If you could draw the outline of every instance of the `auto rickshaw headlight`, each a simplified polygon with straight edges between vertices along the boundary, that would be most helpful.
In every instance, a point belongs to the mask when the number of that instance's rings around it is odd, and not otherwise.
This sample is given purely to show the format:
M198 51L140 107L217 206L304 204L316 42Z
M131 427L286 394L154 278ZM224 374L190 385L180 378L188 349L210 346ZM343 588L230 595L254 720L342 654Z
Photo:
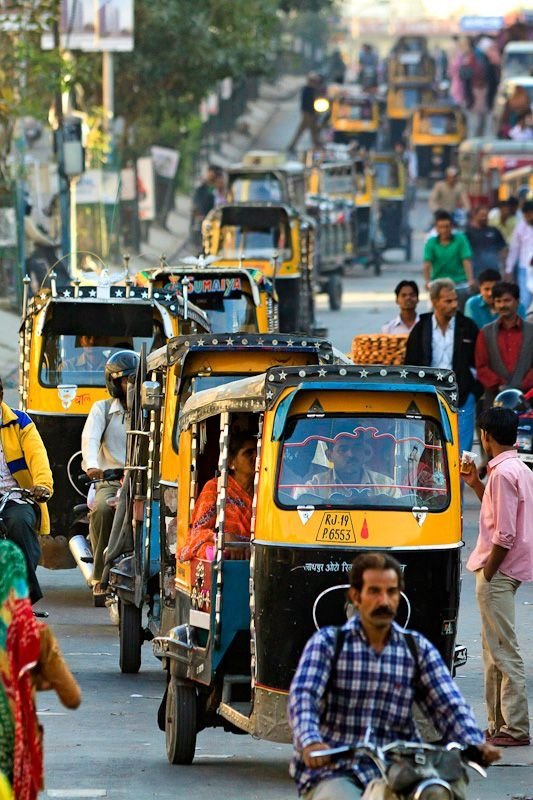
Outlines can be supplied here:
M320 113L324 113L328 111L330 106L329 99L322 97L317 97L314 102L314 108L315 112Z

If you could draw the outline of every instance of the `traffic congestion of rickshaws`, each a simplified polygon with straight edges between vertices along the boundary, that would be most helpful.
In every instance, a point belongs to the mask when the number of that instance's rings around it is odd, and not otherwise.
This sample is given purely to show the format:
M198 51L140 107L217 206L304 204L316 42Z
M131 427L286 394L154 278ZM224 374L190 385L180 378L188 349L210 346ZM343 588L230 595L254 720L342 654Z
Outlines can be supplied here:
M533 193L533 142L490 137L468 138L464 110L439 92L436 64L424 36L401 36L387 55L384 87L379 87L368 67L354 83L332 83L320 89L320 144L299 153L252 149L225 170L227 194L202 218L200 252L166 258L137 272L72 279L58 287L53 270L47 287L32 293L26 279L19 344L20 407L32 416L47 449L56 489L49 503L51 534L42 544L42 566L53 569L77 566L99 605L106 603L118 628L118 670L130 674L140 671L143 642L150 642L166 687L158 716L170 764L191 764L200 730L218 727L273 742L291 741L287 710L289 688L305 643L317 629L346 621L347 573L357 552L390 550L401 562L405 581L397 620L421 632L436 646L450 672L466 662L466 649L457 643L461 574L462 520L457 378L451 370L403 364L406 336L386 335L346 357L331 344L316 312L316 296L325 293L331 312L342 309L344 276L381 275L383 263L400 251L404 262L413 258L412 209L416 186L428 189L456 169L471 207ZM127 419L126 460L122 470L89 480L80 447L91 406L110 397L105 367L113 355L137 354L132 368L111 378L125 381L123 412ZM89 485L116 481L115 509L102 578L94 579L94 554L89 534ZM352 478L339 484L341 452L351 454Z

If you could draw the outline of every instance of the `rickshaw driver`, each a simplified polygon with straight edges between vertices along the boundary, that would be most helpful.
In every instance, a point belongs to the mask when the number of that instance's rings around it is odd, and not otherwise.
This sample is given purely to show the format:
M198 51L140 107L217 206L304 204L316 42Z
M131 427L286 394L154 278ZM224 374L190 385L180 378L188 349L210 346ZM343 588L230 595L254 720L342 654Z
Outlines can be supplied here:
M133 351L123 350L115 353L108 359L104 371L105 384L111 398L94 403L89 413L82 432L82 444L83 468L90 479L97 482L94 504L89 516L89 536L93 552L94 563L93 578L93 592L95 596L105 594L105 590L100 585L104 564L104 551L108 544L114 517L114 510L107 502L115 496L120 485L119 481L111 481L103 480L105 470L124 469L126 456L127 389L129 376L135 375L139 361L139 355Z
M313 475L306 485L313 488L311 493L325 500L329 500L333 494L341 494L348 497L363 493L367 495L386 495L390 497L400 497L400 491L394 484L392 478L366 467L363 460L364 449L361 441L348 434L341 434L325 445L325 450L328 461L332 463L332 467ZM302 487L297 494L306 493L306 489Z
M107 359L105 355L98 349L98 342L97 337L91 334L83 334L78 337L76 348L82 351L67 361L65 368L68 370L84 372L99 372L104 369Z
M358 800L372 779L378 777L377 767L367 758L331 760L329 756L310 756L314 752L338 746L361 744L369 727L376 745L383 746L396 740L420 741L420 737L413 719L412 708L415 692L425 712L435 724L445 743L454 741L477 747L484 765L489 765L501 757L500 750L486 742L470 708L459 691L437 649L420 633L409 631L418 656L418 673L402 628L393 621L399 606L403 582L402 565L388 553L368 552L355 557L350 572L348 598L357 611L341 628L325 627L315 633L305 647L290 688L289 719L293 735L294 748L290 771L304 800ZM464 796L465 782L461 777L456 784ZM387 797L398 799L396 794L387 793Z

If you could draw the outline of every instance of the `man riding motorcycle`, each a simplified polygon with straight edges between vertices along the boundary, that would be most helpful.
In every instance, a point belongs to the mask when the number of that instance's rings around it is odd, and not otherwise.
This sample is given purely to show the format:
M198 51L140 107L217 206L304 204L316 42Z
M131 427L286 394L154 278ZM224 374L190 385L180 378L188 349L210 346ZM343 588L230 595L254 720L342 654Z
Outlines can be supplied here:
M108 543L112 525L114 512L108 501L116 495L121 482L114 480L104 480L104 470L124 469L126 452L127 410L127 393L128 377L135 375L139 361L138 353L127 350L121 350L113 354L108 360L104 369L105 383L111 398L95 402L88 416L82 434L82 446L83 468L90 479L97 482L94 500L89 519L89 538L92 546L94 562L93 581L93 592L96 597L106 593L100 585L104 563L104 552Z

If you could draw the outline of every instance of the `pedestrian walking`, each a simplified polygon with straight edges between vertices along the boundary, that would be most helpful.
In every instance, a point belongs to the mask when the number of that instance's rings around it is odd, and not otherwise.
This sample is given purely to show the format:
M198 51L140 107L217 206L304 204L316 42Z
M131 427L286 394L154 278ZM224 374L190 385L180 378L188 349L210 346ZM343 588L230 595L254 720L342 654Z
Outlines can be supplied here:
M53 480L46 449L35 424L25 412L11 408L3 402L3 385L0 378L0 495L18 487L30 490L39 505L38 512L35 506L19 497L7 501L3 511L3 521L6 528L7 537L18 545L24 554L29 582L31 603L35 603L43 597L36 572L41 553L38 537L38 533L44 535L50 532L50 523L46 502L52 494Z
M429 284L429 291L433 312L422 314L410 334L407 342L405 363L411 365L424 366L455 371L459 391L458 400L459 412L458 417L460 445L462 449L471 450L473 438L476 398L482 394L482 387L474 377L475 357L475 346L478 330L474 322L463 315L458 309L457 291L453 282L449 279L440 279Z
M314 148L319 148L321 145L317 119L317 113L314 106L318 88L320 84L320 78L316 73L312 72L307 76L307 81L301 91L300 102L301 119L297 129L287 149L289 152L294 152L297 144L303 133L308 130L311 136L312 142Z
M465 233L472 249L472 264L474 277L478 278L479 274L486 269L503 270L508 252L507 244L499 229L489 224L489 206L481 205L476 208L471 217L471 221L467 227Z
M0 774L4 774L12 786L15 800L35 800L43 786L42 735L35 708L34 690L55 689L62 703L69 708L76 708L81 700L80 690L62 657L56 641L50 629L35 618L30 603L25 559L19 547L10 541L0 539Z
M517 217L518 203L518 198L512 197L499 201L498 205L489 211L488 223L499 230L503 237L507 245L509 245L515 228L518 221Z
M501 276L499 271L492 269L482 270L478 277L479 289L479 293L470 297L465 304L464 314L475 322L480 331L484 326L493 322L498 318L498 314L495 309L492 291L495 285L501 281ZM523 320L526 316L526 310L523 304L519 301L517 313Z
M403 280L397 284L394 290L396 298L396 303L399 308L399 314L381 327L381 332L385 334L409 334L414 326L419 321L419 315L416 310L419 299L419 293L418 286L415 281Z
M214 188L217 177L217 169L214 165L209 165L206 170L204 178L194 191L192 202L190 230L190 238L194 245L200 250L202 245L201 228L202 222L206 215L211 211L215 204Z
M429 237L424 246L423 263L423 271L426 289L431 281L447 278L453 281L458 297L459 307L463 309L469 294L473 293L476 286L472 265L472 251L469 241L462 232L452 232L452 217L446 210L435 213L435 220L436 236Z
M447 211L452 217L458 209L467 212L470 210L470 203L468 195L459 179L459 174L456 167L451 166L446 169L444 179L436 181L432 189L428 203L430 210L434 214L439 211Z
M488 721L487 741L499 747L530 745L530 734L525 670L516 633L515 612L515 596L522 583L533 580L533 535L531 524L533 509L533 472L519 458L515 447L518 424L516 413L506 408L492 408L485 411L479 419L482 446L488 457L488 478L486 487L481 481L474 463L461 476L481 501L478 538L475 548L467 562L467 567L476 576L476 596L481 616L485 702Z
M376 744L381 747L396 740L421 741L413 717L413 705L416 685L417 700L435 725L444 742L457 742L477 746L487 764L499 758L499 750L486 743L470 708L461 695L439 653L427 639L417 632L406 631L394 622L403 588L402 566L388 553L366 552L354 558L349 577L348 599L355 612L341 628L325 627L316 632L306 644L290 688L289 703L289 721L292 729L294 748L290 771L297 784L299 795L307 800L357 800L373 778L380 777L376 766L367 758L332 760L327 756L311 756L313 752L341 745L356 745L362 743L369 728ZM407 636L418 654L419 677L416 677L416 663ZM464 792L464 779L460 780Z
M518 313L519 297L519 287L515 284L501 281L495 284L492 290L492 297L498 318L481 329L476 342L475 361L477 376L484 388L486 405L491 405L497 393L508 388L516 388L526 393L533 388L533 325L523 320Z
M491 71L489 62L486 56L474 43L473 39L466 39L466 46L460 69L460 76L463 83L463 89L468 116L469 137L483 136L489 107Z
M533 299L533 200L526 200L522 207L522 218L517 224L513 233L506 262L505 271L505 279L512 279L516 267L518 267L517 274L517 281L520 291L520 299L527 309Z

